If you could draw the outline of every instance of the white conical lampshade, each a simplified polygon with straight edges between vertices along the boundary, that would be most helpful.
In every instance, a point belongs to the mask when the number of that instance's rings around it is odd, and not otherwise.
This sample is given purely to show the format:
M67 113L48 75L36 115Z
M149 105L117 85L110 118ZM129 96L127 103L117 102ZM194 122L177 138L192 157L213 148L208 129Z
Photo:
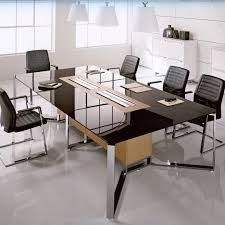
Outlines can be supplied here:
M78 3L77 6L74 2L71 6L69 13L67 17L67 22L75 22L73 23L80 22L88 22L89 18L88 20L88 14L85 4L82 4Z
M117 26L119 25L116 13L115 8L114 6L106 6L108 5L101 7L99 13L96 18L96 25L107 27Z
M133 31L136 32L143 32L147 33L158 32L159 30L158 22L156 17L154 8L150 7L139 7L137 10L134 23Z

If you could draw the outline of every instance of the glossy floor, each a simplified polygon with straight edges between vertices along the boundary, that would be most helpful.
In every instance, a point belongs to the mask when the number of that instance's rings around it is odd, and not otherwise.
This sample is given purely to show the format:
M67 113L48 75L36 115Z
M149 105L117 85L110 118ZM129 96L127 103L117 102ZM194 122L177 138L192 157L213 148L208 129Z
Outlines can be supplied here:
M133 173L128 176L118 219L114 221L105 220L106 194L106 153L92 143L69 152L65 147L64 123L49 123L45 128L49 151L49 156L8 168L5 168L0 162L0 225L93 225L113 224L136 225L156 224L179 225L224 225L225 217L225 147L218 149L216 158L217 165L214 173L205 171L148 167L138 172ZM165 143L163 132L158 132L153 135L154 145L154 160L167 161L168 159L183 162L196 162L208 163L211 159L211 153L200 157L199 152L201 135L196 134L179 139L173 142L170 138ZM34 150L43 147L41 141L37 141L32 145L27 144L16 147L15 152L21 148ZM42 100L35 96L35 104L41 104L46 112L54 114L55 110ZM225 139L224 134L224 118L217 123L217 132L218 136ZM0 137L1 143L9 141L10 136L1 132ZM13 90L10 81L0 85L8 91ZM72 134L74 140L82 140L82 135L74 130ZM35 129L34 135L37 139L41 138L40 129ZM2 149L0 152L11 151L12 148ZM194 85L188 84L188 90L193 89ZM117 178L121 166L117 165ZM207 139L206 148L212 143ZM21 94L28 90L22 89ZM225 112L224 102L222 111ZM22 102L18 102L21 107Z

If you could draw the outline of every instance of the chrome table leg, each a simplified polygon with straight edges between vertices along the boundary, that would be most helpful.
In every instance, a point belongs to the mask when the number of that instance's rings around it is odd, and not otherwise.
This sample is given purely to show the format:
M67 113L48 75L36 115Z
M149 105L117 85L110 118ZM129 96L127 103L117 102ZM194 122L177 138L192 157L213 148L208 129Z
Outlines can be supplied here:
M216 158L216 152L215 154L216 148L215 142L216 140L216 114L214 114L213 127L213 167L215 170Z
M107 193L106 214L108 219L114 219L115 212L114 205L114 200L115 182L115 146L113 146L109 145L107 149Z
M13 81L13 98L16 98L17 93L16 80L16 76L15 74ZM16 110L16 99L14 99L13 102L13 104Z
M67 148L69 149L69 144L70 146L69 141L69 117L70 116L66 115L66 122L65 127L66 141Z

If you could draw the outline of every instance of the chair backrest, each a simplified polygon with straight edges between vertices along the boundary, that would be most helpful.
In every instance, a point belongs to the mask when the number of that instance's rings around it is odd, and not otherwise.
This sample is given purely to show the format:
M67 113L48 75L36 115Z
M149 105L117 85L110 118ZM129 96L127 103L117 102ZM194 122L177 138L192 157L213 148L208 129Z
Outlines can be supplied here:
M15 130L16 122L16 112L14 107L10 100L8 95L4 90L0 88L0 98L1 116L1 125L4 129L5 132L9 133L14 131Z
M170 66L168 70L164 81L163 88L164 91L177 95L184 98L185 96L185 91L189 75L189 70L188 70L184 68L174 66Z
M46 71L50 70L50 64L48 52L47 50L34 50L26 52L26 72L29 73L37 72Z
M120 73L121 75L131 79L136 80L136 74L139 64L140 60L141 59L135 56L129 55L127 55L124 60L122 65Z
M210 107L216 109L216 118L219 119L221 118L221 105L224 93L224 86L225 88L224 80L221 79L213 76L207 75L202 75L194 94L194 101L196 102Z

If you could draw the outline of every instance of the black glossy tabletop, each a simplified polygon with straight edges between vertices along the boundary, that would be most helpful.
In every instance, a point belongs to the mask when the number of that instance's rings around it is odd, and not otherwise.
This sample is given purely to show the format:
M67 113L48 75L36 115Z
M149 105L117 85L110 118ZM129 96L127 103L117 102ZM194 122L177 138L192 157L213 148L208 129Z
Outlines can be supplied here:
M109 144L115 144L136 137L153 132L158 130L203 116L216 112L215 110L193 102L183 99L184 103L174 106L168 107L158 103L158 101L174 96L170 94L154 88L152 90L140 93L136 93L122 88L121 85L136 82L122 76L103 70L101 74L87 74L86 71L94 69L99 69L92 66L86 66L75 68L63 69L55 71L40 72L33 75L31 74L26 74L16 75L16 79L48 101L70 117L86 127L94 133L100 136ZM149 108L143 109L128 113L125 113L91 95L84 92L82 90L60 80L61 77L73 76L74 75L80 75L99 83L104 86L111 88L130 97L151 106ZM42 91L37 88L40 81L44 81L52 79L63 84L59 89L48 91Z

